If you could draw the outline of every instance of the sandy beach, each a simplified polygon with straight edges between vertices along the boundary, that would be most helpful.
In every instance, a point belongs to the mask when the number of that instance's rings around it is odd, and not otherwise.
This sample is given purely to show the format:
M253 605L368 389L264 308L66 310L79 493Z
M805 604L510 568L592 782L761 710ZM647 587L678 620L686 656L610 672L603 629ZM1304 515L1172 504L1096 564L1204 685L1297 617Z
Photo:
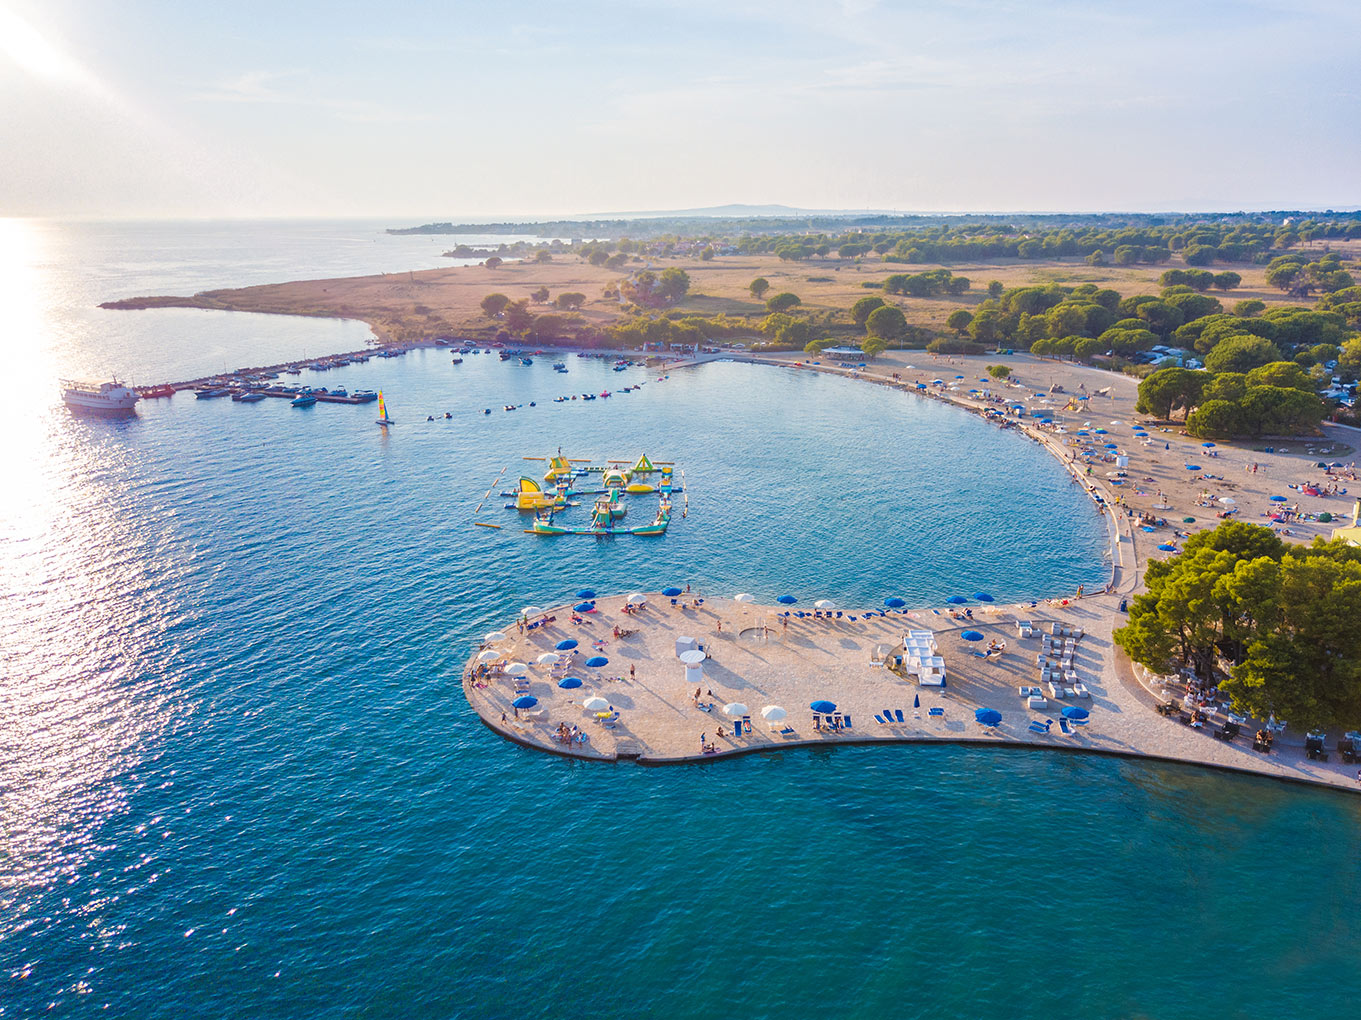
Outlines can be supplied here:
M1027 425L1017 433L1046 446L1093 496L1093 512L1105 513L1113 540L1109 591L1031 603L911 609L880 615L881 607L839 607L840 617L813 619L812 608L740 604L724 593L691 593L676 601L651 593L642 612L624 612L626 592L605 597L576 624L569 606L550 610L551 624L522 632L508 620L504 640L483 645L464 673L464 692L484 722L511 740L543 750L593 759L659 764L826 743L967 742L1157 758L1361 791L1355 766L1305 759L1302 733L1285 730L1270 756L1253 751L1250 728L1230 744L1213 738L1214 722L1200 731L1158 713L1155 706L1180 695L1174 678L1157 678L1129 662L1110 637L1125 618L1119 607L1141 584L1142 565L1190 532L1217 526L1226 514L1261 524L1279 504L1312 516L1327 511L1344 524L1359 490L1348 478L1327 478L1318 462L1350 464L1356 454L1353 430L1327 425L1325 437L1204 446L1175 427L1148 425L1150 440L1135 437L1137 380L1083 366L1030 357L937 357L915 351L886 354L867 369L796 365L808 359L792 355L759 359L791 371L830 371L905 389L907 399L942 399L981 414L1000 400L1053 413L1054 426ZM1072 665L1089 698L1045 697L1033 706L1019 689L1040 685L1037 660L1056 623L1061 631L1081 629ZM947 669L947 688L924 687L872 661L881 646L900 646L908 630L931 631ZM675 651L677 637L692 637L708 653L699 705ZM570 672L584 681L579 689L556 687L567 666L540 666L536 660L565 638L579 641ZM1287 539L1302 542L1329 535L1334 523L1294 521L1279 526ZM818 700L832 701L851 724L839 730L816 727L810 705ZM527 663L526 678L476 677L477 666ZM1058 723L1065 705L1087 708L1091 719L1065 735ZM1348 492L1308 497L1290 486L1330 481ZM744 704L753 726L739 735L723 707ZM589 696L603 697L617 717L602 721L581 706ZM987 365L1002 362L1014 369L1007 383L982 383ZM533 714L521 718L510 702L525 691L539 700ZM980 708L997 709L1003 720L995 727L979 726L973 714ZM768 704L786 709L787 718L774 727L759 715ZM1083 447L1075 434L1082 426L1107 432ZM577 665L594 653L610 660L600 670ZM562 742L559 725L585 733L585 740ZM1115 456L1128 457L1124 478L1115 477ZM1033 637L1021 638L1017 621L1032 623ZM986 657L974 654L995 643L1006 650ZM1069 408L1071 397L1109 390ZM982 633L982 641L964 641L966 628ZM809 616L783 618L786 608Z

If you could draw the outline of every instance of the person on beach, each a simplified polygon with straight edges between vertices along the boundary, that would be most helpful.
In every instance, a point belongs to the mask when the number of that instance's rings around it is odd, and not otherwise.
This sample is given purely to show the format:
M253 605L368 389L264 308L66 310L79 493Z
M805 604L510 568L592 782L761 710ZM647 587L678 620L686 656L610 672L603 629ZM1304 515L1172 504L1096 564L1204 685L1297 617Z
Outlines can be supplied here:
M631 680L635 679L636 673L635 666L631 664L629 674Z

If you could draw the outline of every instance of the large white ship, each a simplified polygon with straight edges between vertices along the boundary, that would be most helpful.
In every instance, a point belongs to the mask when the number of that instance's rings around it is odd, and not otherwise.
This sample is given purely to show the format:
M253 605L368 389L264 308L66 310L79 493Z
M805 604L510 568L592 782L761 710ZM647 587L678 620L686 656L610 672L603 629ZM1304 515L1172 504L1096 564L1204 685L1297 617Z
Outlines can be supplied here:
M115 381L99 383L85 383L63 380L63 399L69 407L78 411L113 414L126 414L132 412L139 397L136 391Z

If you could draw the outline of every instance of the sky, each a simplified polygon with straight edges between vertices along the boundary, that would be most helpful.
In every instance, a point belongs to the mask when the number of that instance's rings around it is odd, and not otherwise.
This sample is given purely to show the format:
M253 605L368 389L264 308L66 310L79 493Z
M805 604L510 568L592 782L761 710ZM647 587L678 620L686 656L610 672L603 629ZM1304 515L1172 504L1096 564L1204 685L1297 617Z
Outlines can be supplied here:
M1174 211L1355 207L1361 204L1361 102L1353 50L1361 31L1361 5L1351 0L903 0L692 0L477 3L141 0L0 0L0 216L119 218L373 216L415 221L779 203L803 208L926 211Z

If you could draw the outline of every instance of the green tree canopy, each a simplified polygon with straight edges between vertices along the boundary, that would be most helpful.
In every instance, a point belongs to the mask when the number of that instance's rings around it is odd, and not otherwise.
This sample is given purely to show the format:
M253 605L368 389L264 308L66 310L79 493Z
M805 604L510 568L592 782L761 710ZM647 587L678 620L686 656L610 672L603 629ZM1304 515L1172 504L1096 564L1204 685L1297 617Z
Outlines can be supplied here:
M749 286L749 290L753 297L760 300L770 287L769 281L763 277L757 277L750 282Z
M1246 383L1253 386L1266 385L1312 391L1313 385L1308 373L1299 365L1292 361L1275 361L1254 368L1247 373Z
M1169 419L1174 411L1179 409L1188 412L1198 403L1203 389L1209 378L1208 373L1177 367L1169 367L1153 372L1142 380L1138 389L1137 411L1163 419Z
M493 293L485 296L480 303L481 311L489 318L498 318L506 307L510 300L507 295L500 293Z
M966 309L960 308L951 312L946 321L947 327L956 330L960 335L964 335L973 319L973 314Z
M1219 342L1205 357L1206 370L1216 373L1225 371L1244 372L1271 362L1283 360L1282 354L1275 344L1265 338L1253 336L1233 336Z
M901 310L892 306L884 306L871 313L866 322L867 335L892 343L902 339L907 333L907 322Z
M863 328L870 314L879 308L884 306L885 302L882 298L875 296L866 296L856 301L851 308L852 317L856 325Z
M796 295L790 292L783 292L774 296L766 301L766 307L769 312L786 312L801 304L801 299Z

